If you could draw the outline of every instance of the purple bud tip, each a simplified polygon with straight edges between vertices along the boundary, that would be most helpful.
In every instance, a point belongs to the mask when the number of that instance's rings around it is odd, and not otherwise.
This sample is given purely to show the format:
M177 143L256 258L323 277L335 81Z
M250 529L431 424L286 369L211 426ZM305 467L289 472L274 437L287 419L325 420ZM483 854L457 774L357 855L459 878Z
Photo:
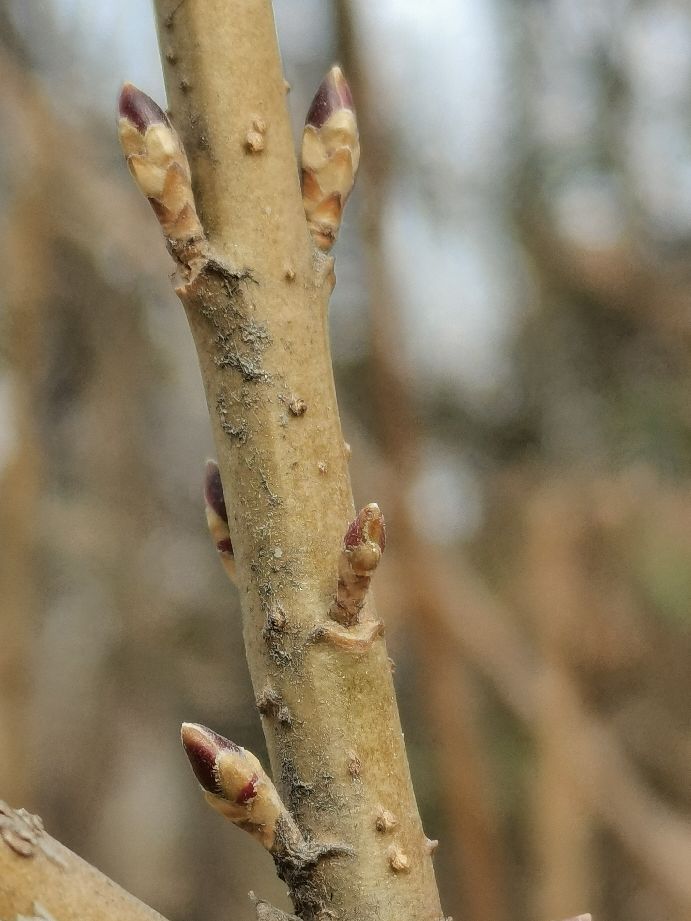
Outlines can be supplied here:
M162 123L166 125L171 125L165 113L153 99L130 83L125 83L120 94L118 104L119 115L130 120L143 135L150 126Z
M196 777L203 788L208 792L219 796L223 795L218 779L216 768L216 763L219 755L228 750L239 751L239 747L215 732L201 725L192 723L183 723L181 729L181 737L184 748Z
M336 65L329 72L320 85L310 107L305 123L319 129L336 110L343 108L353 110L353 101L351 91L340 67Z
M226 522L228 522L228 517L219 467L215 461L209 460L206 465L205 473L204 492L204 497L207 504L212 508L214 512Z
M232 542L230 538L223 538L217 542L216 547L217 551L222 554L233 555L233 549Z
M344 539L344 545L347 550L351 550L369 541L379 544L380 551L384 551L386 543L386 533L384 516L376 503L372 503L362 509L348 527Z

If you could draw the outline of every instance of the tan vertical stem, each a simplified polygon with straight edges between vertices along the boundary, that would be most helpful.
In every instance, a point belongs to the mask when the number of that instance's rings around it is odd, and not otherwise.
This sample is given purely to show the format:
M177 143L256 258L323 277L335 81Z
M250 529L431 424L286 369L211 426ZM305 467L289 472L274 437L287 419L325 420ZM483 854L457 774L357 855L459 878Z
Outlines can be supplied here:
M263 719L275 781L303 830L318 842L342 844L349 852L324 858L311 867L278 866L291 887L297 910L306 919L334 916L345 921L438 921L441 915L433 871L412 790L385 647L380 639L363 656L309 640L315 626L326 621L335 588L338 554L353 505L333 383L326 323L327 304L332 286L332 260L314 251L305 223L270 2L260 0L156 0L159 35L172 116L189 154L199 212L214 254L198 277L179 289L197 348L216 442L243 607L245 643L256 695L270 688L287 708L280 723L270 712ZM381 806L397 814L396 832L383 835L375 825ZM257 123L265 125L262 150L247 142ZM407 868L392 865L392 844L406 854ZM297 417L288 410L292 399L304 399L307 411ZM361 769L353 774L354 752Z

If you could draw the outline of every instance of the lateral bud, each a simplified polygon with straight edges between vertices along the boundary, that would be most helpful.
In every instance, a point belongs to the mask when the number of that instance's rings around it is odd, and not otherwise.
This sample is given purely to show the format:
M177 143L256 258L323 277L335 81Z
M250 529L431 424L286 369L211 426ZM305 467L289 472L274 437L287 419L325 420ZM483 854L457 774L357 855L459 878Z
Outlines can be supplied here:
M344 206L353 187L360 157L359 134L350 88L340 68L335 65L323 80L309 109L303 134L301 155L303 204L310 232L316 246L324 252L330 251L338 235Z
M345 535L338 566L338 582L336 596L329 613L331 618L346 626L352 626L360 622L360 613L365 603L372 575L378 565L385 547L386 539L384 516L376 503L370 503L362 509L350 524Z
M209 531L223 566L231 581L235 582L236 567L228 524L228 518L220 472L218 465L214 460L208 460L205 468L204 491L206 518Z
M281 800L275 787L256 757L250 752L202 725L183 722L181 730L182 742L193 770L202 788L207 802L221 814L252 835L272 854L277 846L277 831L285 838L301 838L296 825Z
M166 238L169 249L176 258L189 265L190 252L199 256L199 247L204 239L204 232L197 214L192 190L189 163L179 136L165 113L154 100L130 83L123 86L119 99L118 137L130 172L140 190L150 202Z

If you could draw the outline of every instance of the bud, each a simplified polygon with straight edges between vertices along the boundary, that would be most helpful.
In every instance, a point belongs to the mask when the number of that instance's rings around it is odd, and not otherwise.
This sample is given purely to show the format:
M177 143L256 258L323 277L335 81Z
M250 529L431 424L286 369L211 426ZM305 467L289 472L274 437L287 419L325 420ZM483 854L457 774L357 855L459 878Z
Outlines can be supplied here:
M301 158L303 203L310 232L317 247L326 252L333 246L339 231L343 209L353 186L359 162L360 152L357 124L350 88L339 66L334 66L322 82L309 109L303 134Z
M331 618L346 626L352 626L360 622L360 613L365 603L372 574L378 565L386 543L386 532L383 514L376 503L370 503L361 510L347 528L338 567L338 583L336 597L330 611Z
M225 569L232 581L235 581L235 564L231 539L228 524L228 517L219 467L215 461L208 459L205 470L204 489L205 509L208 528Z
M119 99L118 136L130 171L138 187L150 202L172 250L205 236L197 214L192 191L190 169L186 154L179 137L166 115L153 99L128 82L123 87Z
M386 532L383 514L376 503L370 503L362 509L348 527L344 540L344 547L349 556L350 566L357 575L366 575L375 569L378 564L386 544Z
M199 724L183 723L181 731L182 742L193 770L204 791L205 798L217 811L253 835L269 850L273 850L278 820L282 819L290 825L292 821L273 784L257 759L252 753Z

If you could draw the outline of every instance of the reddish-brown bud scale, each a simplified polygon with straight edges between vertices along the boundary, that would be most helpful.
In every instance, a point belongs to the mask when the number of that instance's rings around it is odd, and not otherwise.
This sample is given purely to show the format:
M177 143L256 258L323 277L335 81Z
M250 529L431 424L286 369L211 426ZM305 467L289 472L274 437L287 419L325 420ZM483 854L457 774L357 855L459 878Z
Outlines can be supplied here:
M250 779L240 791L237 795L236 802L240 804L249 802L251 800L257 795L257 788L258 776L255 772Z
M270 851L274 848L279 819L285 832L296 841L300 839L300 834L292 818L281 801L273 784L254 755L250 752L201 725L184 723L181 731L182 741L196 777L204 790L207 801L220 813L252 834Z
M344 545L346 549L351 550L360 545L369 541L376 543L382 552L386 545L386 533L384 517L376 503L372 503L360 511L354 520L350 523L344 538Z
M218 465L214 460L208 460L206 464L204 482L204 495L207 524L211 535L224 567L231 580L235 582L235 563L232 542L230 536L228 522L228 515L220 472Z
M220 472L218 465L214 460L208 460L205 469L204 495L206 503L213 509L216 514L227 523L228 518Z
M118 102L119 116L129 119L143 136L149 127L155 124L164 124L170 128L170 122L166 114L154 100L131 83L125 83L121 91Z
M238 746L211 730L197 724L183 723L181 731L181 737L184 748L196 777L202 787L208 792L217 795L222 795L216 768L217 759L220 752L229 749L238 751Z
M321 128L332 114L339 108L354 110L352 94L349 86L339 66L335 66L322 82L310 106L305 122L316 128Z

